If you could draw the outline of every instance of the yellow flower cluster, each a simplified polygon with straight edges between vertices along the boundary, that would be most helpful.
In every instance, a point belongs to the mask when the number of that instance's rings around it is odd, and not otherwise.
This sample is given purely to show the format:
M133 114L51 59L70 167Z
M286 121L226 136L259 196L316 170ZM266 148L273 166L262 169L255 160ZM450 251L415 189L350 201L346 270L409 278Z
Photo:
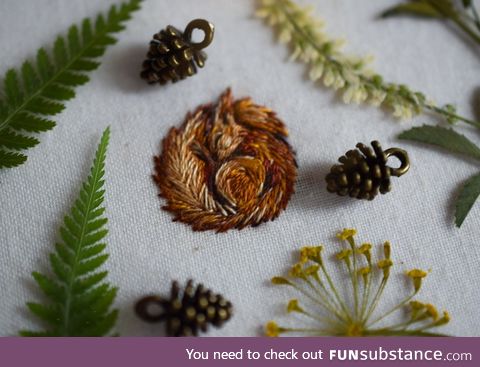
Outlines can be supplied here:
M413 292L386 312L375 317L375 312L380 301L390 276L390 269L394 266L391 257L391 245L388 241L383 244L383 258L372 263L372 245L366 242L357 247L355 241L356 229L345 229L337 234L337 238L349 245L337 253L335 259L343 264L350 278L347 284L336 285L329 273L322 256L324 246L310 246L300 248L300 260L290 268L289 277L274 277L271 282L276 285L286 285L292 287L305 297L308 305L312 302L320 307L317 312L301 305L300 299L293 299L288 302L287 313L299 313L317 323L321 323L319 327L307 328L284 328L272 321L267 323L265 331L267 336L278 336L284 333L295 332L313 335L352 336L390 335L438 335L428 330L449 323L450 317L446 311L441 317L434 305L413 300L414 296L420 291L423 279L427 276L427 272L416 268L406 272L406 276L412 280ZM402 323L376 329L378 323L403 307L410 307L410 319ZM350 295L340 293L342 289L351 289ZM376 282L378 271L382 276L380 282ZM353 300L353 304L349 304L348 300Z

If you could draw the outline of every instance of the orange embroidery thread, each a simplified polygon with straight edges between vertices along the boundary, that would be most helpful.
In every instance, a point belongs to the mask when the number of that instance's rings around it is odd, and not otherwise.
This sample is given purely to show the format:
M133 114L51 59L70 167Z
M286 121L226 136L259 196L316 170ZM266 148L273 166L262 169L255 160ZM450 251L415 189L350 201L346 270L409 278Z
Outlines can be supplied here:
M297 169L294 152L286 140L288 133L284 124L277 118L275 113L266 107L255 105L249 97L234 101L230 89L227 89L216 104L200 106L193 114L189 113L181 128L172 128L164 140L161 156L155 158L155 172L154 179L167 203L163 208L175 215L174 220L190 224L195 231L212 230L224 232L232 228L241 229L249 225L254 226L275 219L287 205L293 192L297 174Z

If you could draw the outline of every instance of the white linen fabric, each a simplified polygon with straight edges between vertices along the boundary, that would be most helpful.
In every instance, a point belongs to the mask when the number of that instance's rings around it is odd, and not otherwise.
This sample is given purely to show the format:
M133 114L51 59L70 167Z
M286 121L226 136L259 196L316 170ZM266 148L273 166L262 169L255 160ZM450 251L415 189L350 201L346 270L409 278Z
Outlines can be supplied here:
M297 295L291 289L271 286L268 279L284 272L294 261L294 252L302 246L323 243L331 255L341 246L333 235L344 227L358 228L358 239L380 245L390 239L396 264L383 301L384 310L409 292L411 284L404 282L403 272L413 267L432 269L418 298L450 311L453 321L441 331L458 336L480 336L479 290L480 268L480 204L475 205L461 230L453 226L454 199L460 184L479 171L477 162L430 147L396 139L401 130L436 120L424 115L407 122L396 121L391 115L374 107L346 105L330 90L308 81L305 65L288 61L288 49L275 41L272 29L254 17L255 1L183 0L145 0L141 8L118 36L119 43L109 48L99 69L91 74L91 82L77 89L77 98L67 102L67 109L55 118L58 124L54 130L40 135L41 144L28 152L28 162L19 168L0 171L0 335L14 335L22 328L38 328L38 322L26 312L25 301L43 299L30 275L32 270L48 271L48 253L53 249L63 217L78 194L81 182L86 178L102 131L109 125L112 131L106 169L106 204L108 219L109 281L120 288L115 304L121 311L117 330L124 336L162 336L161 326L144 324L132 313L135 300L148 293L168 293L172 278L183 282L191 277L232 300L236 315L221 329L213 329L208 336L258 336L264 323L272 318L289 323L292 319L284 317L284 303ZM163 202L151 177L153 170L153 156L160 152L160 142L170 128L181 124L187 112L198 105L216 100L228 86L236 97L250 96L258 103L273 108L290 129L290 142L298 154L299 174L296 192L286 210L276 221L240 231L195 233L185 224L171 222L172 216L161 209ZM479 92L480 51L457 31L437 22L402 18L380 21L377 14L398 0L359 1L355 0L308 0L327 24L327 33L348 39L347 52L376 55L375 69L387 79L421 90L440 103L455 102L460 112L473 118L473 96ZM1 0L0 5L1 74L33 57L40 46L50 47L58 34L65 34L69 25L106 10L113 0ZM403 177L393 179L393 192L368 202L339 197L326 192L324 177L337 158L360 142L368 143L377 138L385 148L398 146L409 151L412 169ZM209 56L205 68L192 78L166 86L149 86L139 78L139 70L152 35L170 23L181 29L193 18L205 18L216 25L215 41L206 50ZM459 131L479 142L477 131L459 125Z

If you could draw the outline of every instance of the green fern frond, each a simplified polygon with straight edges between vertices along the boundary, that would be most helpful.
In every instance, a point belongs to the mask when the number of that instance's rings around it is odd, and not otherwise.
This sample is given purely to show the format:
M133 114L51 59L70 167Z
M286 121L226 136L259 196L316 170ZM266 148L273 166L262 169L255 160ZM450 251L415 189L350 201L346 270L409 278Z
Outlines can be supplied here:
M49 327L44 331L20 331L21 336L102 336L109 335L116 322L118 311L110 309L117 293L117 289L104 281L108 273L97 270L108 260L108 254L103 253L107 245L103 241L108 232L105 227L107 220L104 216L104 181L106 152L109 140L110 131L108 127L103 134L88 179L82 186L79 197L72 208L69 215L65 216L63 225L60 229L61 241L55 245L55 252L50 254L50 263L53 273L50 277L37 272L32 274L36 282L49 301L48 305L30 302L27 306L31 313L44 322Z
M20 152L38 144L39 140L27 134L51 130L55 125L54 121L49 118L59 113L65 108L64 102L75 97L74 88L90 81L87 72L97 69L100 64L94 60L102 56L108 46L117 42L111 35L124 29L123 23L127 21L135 10L139 9L140 0L131 0L117 8L114 4L106 16L99 14L94 24L88 19L84 19L81 27L74 25L70 27L66 37L60 36L55 41L51 56L42 47L38 50L35 62L25 61L19 71L14 69L8 70L4 80L4 96L0 100L0 168L10 168L20 165L26 161L26 155Z

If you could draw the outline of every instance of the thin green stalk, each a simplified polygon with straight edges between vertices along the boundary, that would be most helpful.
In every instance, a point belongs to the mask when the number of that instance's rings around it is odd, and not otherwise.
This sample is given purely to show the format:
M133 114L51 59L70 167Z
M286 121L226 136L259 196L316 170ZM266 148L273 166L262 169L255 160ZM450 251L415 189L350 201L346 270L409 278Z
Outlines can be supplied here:
M480 44L480 36L473 30L472 30L468 24L464 22L458 12L450 5L446 5L442 2L429 0L429 4L433 7L440 13L448 19L452 21L458 26L469 36L477 43Z
M409 326L417 322L419 322L423 320L411 319L410 320L392 325L387 327L389 328L387 329L396 330L394 329L399 329L405 331L406 331Z
M419 292L414 292L413 294L406 298L401 302L397 305L382 315L377 318L373 321L369 323L369 327L370 327L383 319L399 309L405 305L410 301L414 298L413 297ZM368 320L367 318L366 323Z
M319 305L324 308L326 308L323 302L320 300L316 298L300 287L294 284L293 283L293 287L298 291L308 298L313 302ZM339 321L345 322L345 320L337 314L334 315L339 319Z
M316 294L320 296L323 303L323 307L330 311L332 313L338 318L341 320L344 320L345 316L338 313L338 311L333 308L328 302L328 301L325 297L324 298L322 293L318 292L318 290L310 280L306 279L305 280L305 281L308 285L315 293Z
M340 324L336 322L331 319L323 317L318 316L304 310L301 313L310 318L321 323L324 322L331 325L334 329L335 330L339 330L337 329L343 328L344 325Z
M323 262L320 265L323 272L331 289L337 300L341 306L341 307L344 311L347 317L348 321L352 321L352 316L348 310L344 302L339 295L333 283L331 278L326 270L324 265Z
M468 35L477 43L480 45L480 35L479 35L459 17L457 16L451 18L453 22L454 22Z
M320 287L325 295L326 298L331 306L335 308L341 308L341 304L340 306L337 301L332 296L320 278L318 274L316 274L315 273L314 278L316 281L316 282Z
M419 330L392 330L384 328L380 329L369 330L365 332L365 336L412 336L433 337L447 337L448 335L437 333L427 332Z
M348 272L352 286L354 300L353 319L356 320L358 319L358 311L357 313L358 305L358 293L356 285L355 276L349 258L345 258L347 259L344 259Z
M480 129L480 122L468 119L464 117L458 115L454 113L433 105L425 104L424 107L428 110L432 111L445 116L445 117L449 119L461 121L468 124Z
M315 336L332 336L332 331L330 330L322 329L318 329L298 328L287 328L289 329L284 329L284 332L301 332L305 333L312 334Z
M480 31L480 16L475 6L473 5L472 4L471 9L474 18L474 22L478 30Z
M350 245L352 250L353 264L353 269L352 284L354 292L354 310L355 318L358 319L359 313L358 306L359 308L358 289L357 268L357 257L355 251L355 243L353 237L349 237L351 238L348 238L348 242Z
M371 286L373 275L371 258L367 256L367 263L370 270L368 274L367 275L366 284L364 284L364 289L362 302L362 306L360 314L360 320L364 320L365 313L367 310L367 306L371 291Z
M366 282L364 286L364 290L362 300L362 305L360 315L360 320L363 320L364 318L367 306L370 293L370 288L372 276L372 275L371 271L368 275L367 281Z
M388 280L388 277L383 277L383 278L371 303L366 316L364 320L362 320L362 323L365 324L371 316L377 306L382 294Z

